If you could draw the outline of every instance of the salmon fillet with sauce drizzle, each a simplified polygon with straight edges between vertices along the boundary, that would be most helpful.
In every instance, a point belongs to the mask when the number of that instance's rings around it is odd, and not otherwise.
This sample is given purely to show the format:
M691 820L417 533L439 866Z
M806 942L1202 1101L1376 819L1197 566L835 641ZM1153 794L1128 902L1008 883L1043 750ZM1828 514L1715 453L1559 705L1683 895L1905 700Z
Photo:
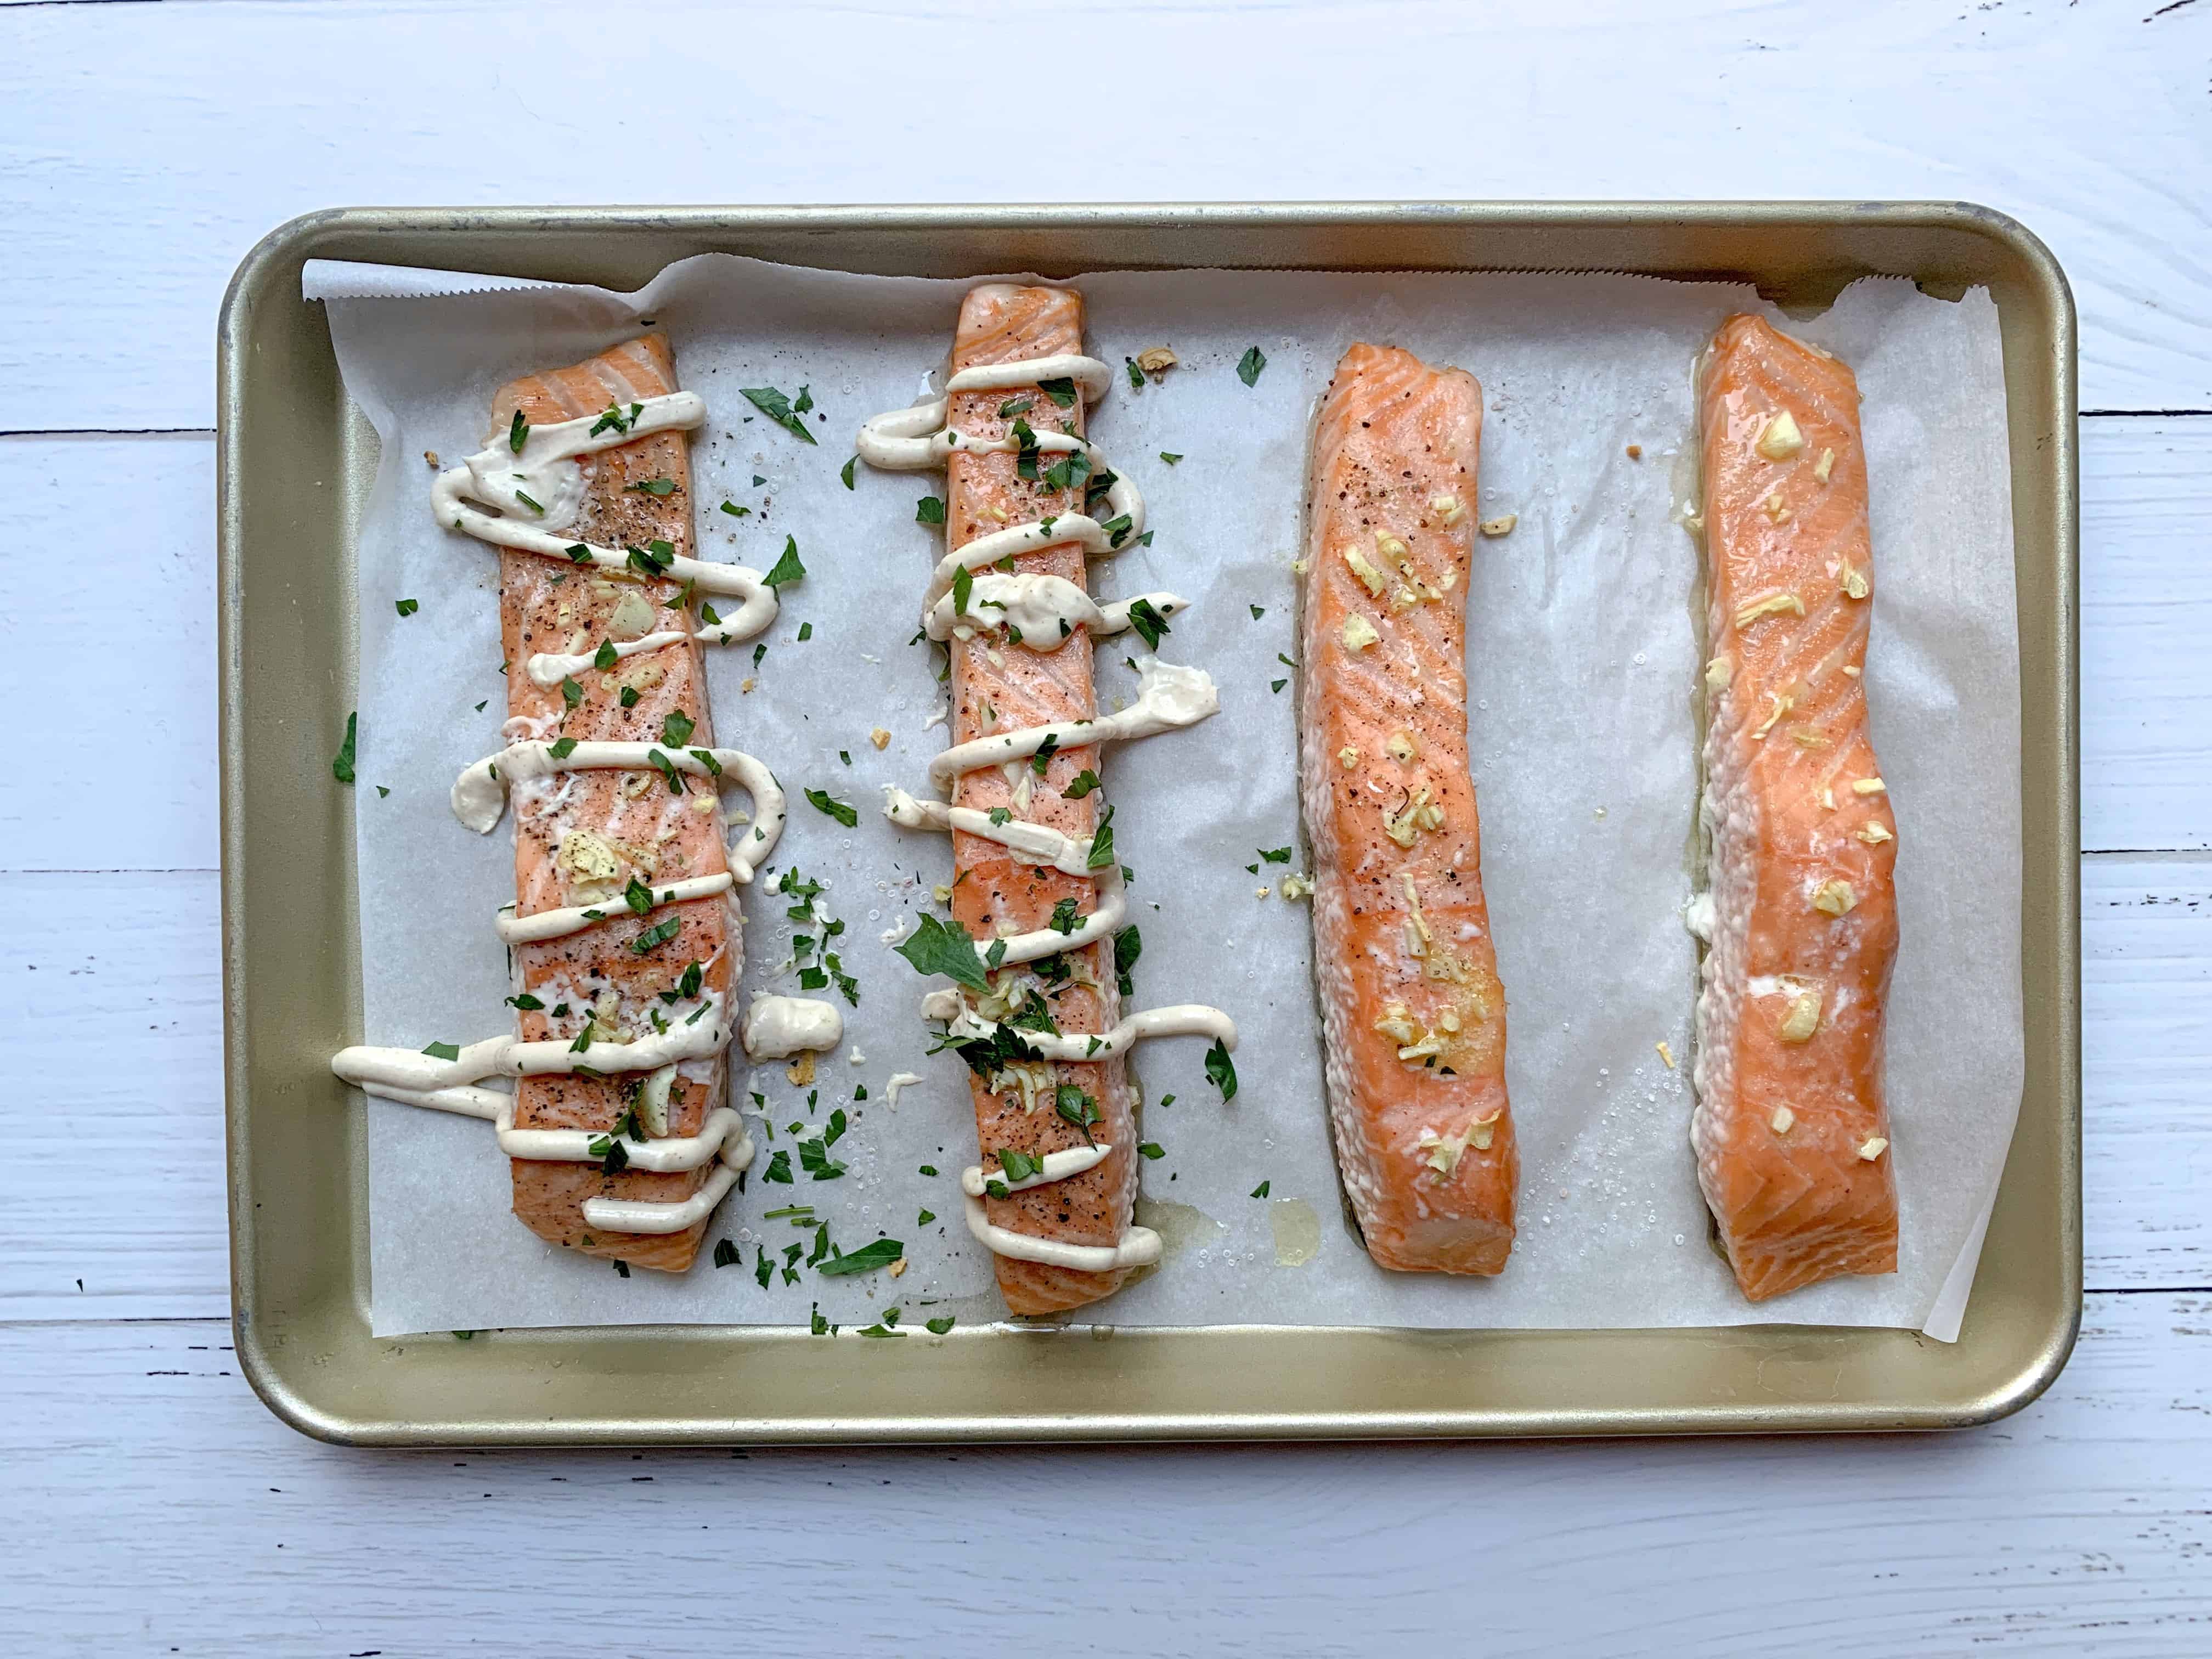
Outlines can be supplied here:
M1856 380L1847 366L1747 315L1723 324L1701 363L1700 401L1710 613L1704 817L1710 890L1696 922L1709 939L1698 1009L1692 1137L1701 1186L1743 1294L1759 1302L1833 1276L1894 1272L1899 1229L1882 1081L1884 1005L1898 939L1893 888L1894 821L1869 739L1863 678L1872 580L1866 472Z
M570 771L515 785L517 914L605 902L607 917L579 933L511 946L520 989L544 1006L519 1012L523 1040L573 1040L591 1024L596 1042L645 1031L690 963L702 963L702 988L729 1001L741 967L741 938L720 894L633 915L623 900L626 884L715 875L728 870L714 789L696 777L678 795L653 769ZM662 744L672 716L693 723L679 747L713 745L704 670L682 584L632 570L595 570L511 550L501 554L501 608L510 720L521 736ZM668 1174L585 1164L512 1159L514 1213L546 1241L633 1265L681 1273L693 1262L708 1219L670 1235L594 1232L581 1217L584 1202L594 1197L678 1204L702 1188L716 1166ZM568 533L599 546L652 548L655 541L694 555L687 434L663 430L578 460L590 476L584 507ZM504 434L516 410L532 425L573 420L678 389L672 353L663 336L649 333L570 368L525 378L501 388L493 403L494 428ZM615 1132L638 1105L639 1074L522 1076L515 1081L515 1127ZM639 1133L695 1136L726 1091L726 1058L684 1061L669 1089L665 1126ZM534 653L578 653L665 629L685 638L568 678L576 692L535 684L523 666ZM677 934L639 953L632 944L672 919ZM631 488L659 479L673 486L664 493Z
M1468 759L1464 638L1482 411L1480 386L1463 370L1432 368L1406 351L1359 343L1345 352L1321 404L1311 465L1303 624L1302 797L1316 866L1313 922L1329 1098L1340 1170L1368 1249L1379 1266L1398 1270L1494 1275L1504 1267L1513 1241L1517 1156L1504 1074L1505 1008L1480 877L1480 823Z
M997 1091L984 1077L970 1077L979 1139L987 1166L1000 1149L1036 1156L1086 1145L1083 1131L1053 1109L1057 1088L1070 1085L1094 1103L1100 1115L1090 1133L1112 1150L1104 1161L1072 1177L984 1200L990 1223L1030 1237L1111 1248L1130 1228L1137 1186L1133 1123L1121 1059L1097 1063L1034 1063L1031 1100L1006 1073ZM1014 648L988 635L950 641L953 743L1048 723L1097 718L1091 642L1082 629L1060 650ZM952 915L976 941L1046 928L1066 901L1086 916L1097 902L1097 882L1018 860L990 839L955 832ZM1064 289L988 284L970 290L960 308L952 369L1081 352L1083 300ZM1039 770L1024 760L963 773L951 793L952 804L988 812L997 807L1081 841L1097 828L1099 793L1066 793L1080 773L1100 770L1097 746L1060 747ZM1084 490L1020 478L1016 453L954 452L947 459L947 550L1008 526L1084 509ZM968 437L1000 440L1022 418L1036 432L1083 432L1083 398L1065 408L1032 388L952 393L948 424ZM1034 1316L1081 1306L1114 1293L1131 1270L1096 1273L994 1255L998 1283L1011 1312ZM1120 1017L1111 939L1060 957L1075 970L1048 1003L1059 1029L1068 1035L1107 1030ZM1050 574L1084 586L1086 560L1079 544L1060 544L1016 556L1016 574ZM1011 966L993 977L994 989L1011 988L1025 976ZM1012 402L1027 405L1016 416L997 412Z

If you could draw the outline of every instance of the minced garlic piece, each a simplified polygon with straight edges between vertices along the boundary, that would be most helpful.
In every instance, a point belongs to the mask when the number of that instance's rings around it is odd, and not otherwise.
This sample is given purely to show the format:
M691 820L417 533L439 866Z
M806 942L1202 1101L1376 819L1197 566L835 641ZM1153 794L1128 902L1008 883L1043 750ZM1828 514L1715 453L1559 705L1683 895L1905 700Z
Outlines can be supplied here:
M1889 1144L1887 1138L1878 1136L1870 1138L1857 1147L1857 1155L1863 1161L1874 1162L1880 1158Z
M1384 828L1389 838L1402 848L1410 848L1421 830L1440 829L1445 821L1441 809L1430 803L1430 787L1425 785L1413 793L1404 807L1397 812L1385 814Z
M1460 1015L1455 1011L1448 1009L1438 1018L1437 1024L1439 1029L1449 1033L1457 1033L1462 1029L1462 1024Z
M1753 732L1753 738L1764 738L1779 720L1794 705L1794 699L1791 696L1769 694L1772 708L1765 720Z
M812 1052L803 1054L786 1067L787 1081L793 1086L804 1087L812 1085L815 1080L815 1056Z
M1794 997L1778 1029L1778 1035L1783 1042L1795 1043L1808 1042L1819 1029L1821 1013L1821 996L1817 991L1807 991Z
M878 750L884 750L887 746L892 735L886 728L878 727L872 729L869 735L869 739L872 746Z
M1387 532L1377 531L1373 533L1377 556L1388 562L1396 565L1406 559L1409 552L1408 546L1403 540Z
M1791 459L1805 447L1805 440L1790 411L1784 410L1776 414L1766 425L1756 444L1758 453L1769 461L1778 462Z
M1157 380L1166 369L1177 365L1180 360L1172 349L1165 346L1156 346L1139 352L1134 359L1139 368Z
M889 1269L890 1276L895 1279L902 1275L908 1265L907 1258L901 1256L890 1264Z
M940 904L949 904L951 896L951 889L950 885L943 884L935 884L933 888L933 896L935 902Z
M1663 1040L1655 1042L1655 1048L1666 1067L1670 1071L1675 1069L1677 1064L1670 1045Z
M1802 748L1810 749L1826 746L1828 739L1815 728L1808 726L1794 727L1790 734L1793 740Z
M1518 514L1509 514L1480 521L1478 526L1480 532L1486 538L1502 538L1510 533L1517 525Z
M1285 876L1279 884L1280 895L1285 901L1294 901L1309 896L1314 890L1314 883L1310 877L1293 874Z
M1255 896L1258 899L1264 899L1270 896L1271 889L1268 885L1261 885L1255 889Z
M1708 691L1717 691L1728 685L1732 677L1733 665L1731 657L1725 653L1711 658L1704 669L1704 681Z
M1813 908L1831 916L1840 917L1856 907L1856 895L1850 884L1843 880L1832 878L1823 882L1816 888L1811 900Z
M1342 626L1341 641L1346 649L1355 653L1374 645L1380 638L1378 632L1364 616L1355 613L1348 617Z
M1870 586L1863 574L1846 562L1840 573L1841 591L1849 598L1856 600L1865 599L1870 592Z
M610 635L617 641L630 641L641 638L652 630L655 607L641 592L631 589L623 594L610 617L607 626Z
M1388 576L1355 547L1346 547L1343 555L1345 562L1354 575L1366 587L1371 597L1380 597L1388 584Z
M715 796L708 793L697 793L693 795L690 804L690 809L694 813L703 816L713 812L716 810L718 803Z
M1449 527L1460 523L1465 515L1465 509L1456 495L1449 492L1431 495L1429 501L1429 507L1442 526Z
M1789 520L1791 516L1791 511L1778 491L1770 494L1762 505L1762 510L1771 521L1778 526Z
M634 771L625 773L617 788L623 798L634 800L641 797L653 786L655 781L652 774Z
M1415 1043L1399 1048L1396 1051L1396 1057L1402 1061L1425 1060L1440 1054L1443 1048L1443 1038L1440 1036L1431 1032Z
M578 880L599 881L613 879L619 872L621 860L614 848L605 840L588 830L574 830L562 836L556 853L556 864Z
M1394 1002L1386 1006L1382 1018L1375 1022L1374 1030L1401 1044L1411 1043L1418 1040L1421 1034L1419 1027L1413 1023L1409 1008L1404 1003Z
M1870 823L1856 832L1857 838L1869 845L1877 845L1894 840L1893 836L1887 828L1878 823Z
M1401 872L1401 879L1412 925L1417 930L1420 940L1425 945L1434 942L1422 912L1414 878L1411 872Z
M1854 793L1861 795L1870 795L1886 793L1886 783L1881 777L1866 777L1855 780L1850 787Z
M757 682L753 678L748 677L741 682L740 688L741 693L749 694L756 689Z
M1410 763L1419 752L1417 741L1409 732L1401 731L1393 734L1387 741L1386 747L1390 755L1401 763Z
M1829 483L1835 459L1835 452L1831 448L1824 448L1813 470L1815 479L1824 486Z
M1807 614L1804 601L1793 592L1784 591L1765 597L1739 609L1735 617L1735 626L1740 630L1768 616L1786 613L1802 617Z
M1338 751L1337 757L1343 767L1346 769L1352 769L1358 765L1360 757L1358 749L1351 745L1346 745Z
M1794 1125L1795 1118L1793 1110L1785 1105L1778 1107L1771 1116L1770 1127L1776 1134L1787 1133Z
M1832 787L1824 787L1820 796L1820 803L1826 810L1832 811L1836 810L1836 803Z
M1860 677L1862 672L1861 669L1855 665L1844 665L1841 671L1844 675L1849 678L1856 678Z

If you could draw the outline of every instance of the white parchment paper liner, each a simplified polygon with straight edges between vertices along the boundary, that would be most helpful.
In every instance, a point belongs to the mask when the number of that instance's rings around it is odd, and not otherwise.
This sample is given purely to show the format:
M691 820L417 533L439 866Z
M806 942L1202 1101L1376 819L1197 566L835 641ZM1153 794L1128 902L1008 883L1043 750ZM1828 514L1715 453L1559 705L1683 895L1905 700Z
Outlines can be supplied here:
M1118 389L1095 410L1092 435L1147 493L1157 543L1103 566L1102 595L1167 586L1196 601L1161 652L1214 674L1224 707L1206 726L1109 752L1104 772L1145 945L1136 1006L1209 999L1240 1021L1240 1096L1224 1108L1188 1041L1140 1050L1146 1131L1169 1155L1144 1167L1145 1217L1170 1237L1167 1261L1091 1316L1121 1326L1211 1322L1587 1328L1784 1322L1911 1327L1953 1340L2020 1102L2018 681L2006 429L1996 313L1985 292L1946 304L1897 281L1862 281L1820 318L1782 324L1850 361L1864 392L1878 581L1868 681L1875 742L1897 810L1902 949L1891 1001L1889 1079L1904 1228L1900 1271L1748 1306L1710 1248L1686 1135L1695 950L1681 927L1694 805L1695 548L1671 518L1686 487L1692 356L1724 314L1762 307L1748 289L1625 276L1188 271L1084 276L1092 352L1111 362L1164 343L1184 360L1163 385ZM959 1226L955 1176L975 1152L963 1071L949 1056L924 1060L919 978L878 939L950 872L946 841L894 831L876 813L883 783L924 791L940 690L909 636L938 533L913 521L932 477L837 474L866 415L910 401L945 354L962 283L863 277L708 255L674 264L638 295L394 268L310 264L349 391L378 428L384 457L362 528L359 850L367 1040L416 1046L505 1030L503 963L490 912L512 895L510 830L472 837L445 807L453 775L495 744L502 703L494 554L431 523L426 449L451 460L482 443L491 391L516 374L578 360L655 318L714 416L694 449L703 555L766 565L793 534L807 565L756 670L749 646L709 653L717 733L770 762L788 788L823 787L862 810L852 831L799 804L779 859L822 879L861 993L847 1050L822 1064L815 1109L770 1066L753 1079L785 1148L843 1107L845 1179L749 1188L724 1205L714 1231L741 1243L745 1268L629 1277L544 1246L509 1216L507 1170L483 1124L373 1103L371 1245L376 1332L663 1322L866 1323L896 1303L911 1329L932 1314L1000 1317L988 1261ZM1512 536L1481 544L1470 596L1470 717L1490 898L1510 1007L1509 1073L1523 1156L1521 1242L1497 1281L1388 1274L1371 1266L1343 1216L1323 1111L1305 914L1259 849L1298 848L1291 674L1302 477L1310 412L1340 349L1364 337L1471 368L1486 387L1481 513L1519 513ZM906 1274L757 1285L753 1261L812 1237L761 1212L809 1203L848 1250L882 1231L908 1242ZM791 989L782 899L748 895L747 988ZM738 387L807 384L822 413L812 448L755 416ZM1110 641L1098 654L1109 706L1133 683ZM886 1110L883 1083L898 1069L927 1078ZM1249 389L1232 367L1255 343L1268 366Z

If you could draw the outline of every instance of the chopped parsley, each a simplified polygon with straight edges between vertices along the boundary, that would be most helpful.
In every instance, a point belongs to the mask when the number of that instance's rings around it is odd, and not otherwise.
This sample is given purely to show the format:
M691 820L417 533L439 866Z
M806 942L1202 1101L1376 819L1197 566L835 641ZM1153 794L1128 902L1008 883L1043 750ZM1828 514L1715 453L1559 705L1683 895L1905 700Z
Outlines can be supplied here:
M1077 393L1073 377L1060 377L1038 381L1038 389L1049 398L1058 408L1066 409L1074 407Z
M518 501L535 512L542 515L544 510L538 501L520 489L516 489L514 493Z
M915 521L925 525L941 526L946 522L945 501L931 495L918 499L915 510Z
M1145 1141L1139 1143L1137 1148L1139 1154L1148 1160L1158 1160L1165 1156L1164 1150L1157 1142Z
M810 445L817 443L800 417L813 408L810 389L803 386L795 400L774 387L740 388L743 395L772 421Z
M556 759L567 759L577 747L578 739L564 737L555 741L549 746L551 756Z
M733 1242L726 1237L718 1240L713 1255L713 1264L715 1268L742 1265L742 1254Z
M446 1061L454 1061L459 1058L459 1046L449 1042L434 1042L425 1046L421 1052L434 1059Z
M1255 621L1261 619L1266 615L1264 607L1253 603L1249 607L1252 619Z
M1235 1097L1238 1088L1237 1078L1231 1056L1220 1039L1217 1038L1206 1054L1204 1062L1206 1077L1221 1091L1224 1103Z
M687 744L696 728L695 723L683 709L678 708L670 712L665 718L660 740L672 747L683 747Z
M1103 812L1091 842L1085 865L1089 869L1104 868L1115 861L1114 840L1112 824L1115 809L1110 804Z
M942 974L974 990L985 990L988 985L981 961L978 958L972 939L958 925L942 922L933 915L924 911L919 917L915 933L895 950L919 972L927 975Z
M1264 1179L1252 1192L1249 1196L1254 1199L1263 1199L1267 1197L1270 1192L1271 1182Z
M823 1276L845 1276L867 1273L887 1266L904 1256L904 1246L901 1241L882 1237L853 1253L839 1255L819 1264L818 1270Z
M633 875L629 880L623 894L626 903L634 913L642 915L648 913L653 907L654 899L652 890Z
M773 1153L763 1176L763 1182L791 1184L793 1180L790 1168L790 1157L787 1150L780 1149Z
M764 584L773 590L801 579L805 575L805 569L799 556L794 538L787 536L785 548L775 563L763 579Z
M1159 452L1159 458L1165 464L1171 466L1177 465L1183 457L1180 453Z
M1254 386L1267 365L1267 357L1255 344L1249 348L1238 363L1237 368L1237 375L1248 387Z
M840 476L844 487L849 491L854 490L855 485L855 468L859 457L855 455L849 459L841 470Z
M1097 1143L1091 1127L1102 1121L1102 1115L1093 1098L1073 1085L1061 1084L1055 1090L1055 1112L1060 1117L1080 1129L1087 1144L1095 1146Z
M1167 622L1148 599L1139 598L1131 602L1128 608L1128 616L1132 626L1145 641L1149 648L1157 649L1161 636L1170 630Z
M681 771L671 758L656 747L648 750L647 760L663 776L671 794L678 796L687 793Z
M1120 994L1126 996L1133 994L1130 975L1141 953L1142 943L1139 927L1133 924L1118 932L1115 939L1115 965L1118 977Z
M999 406L996 412L999 418L1006 419L1025 413L1034 407L1035 400L1033 397L1024 396L1007 400Z
M412 599L395 600L395 607L398 616L404 617L415 614L419 608L419 602Z
M1049 919L1049 927L1064 935L1073 934L1079 923L1077 902L1073 896L1061 898L1055 905Z
M925 1322L926 1328L933 1334L943 1335L952 1330L957 1323L957 1316L945 1316L928 1319Z
M720 505L720 512L734 518L741 518L750 515L751 508L725 500Z
M622 686L618 693L618 702L624 709L634 708L640 700L641 695L637 687L626 684Z
M613 669L620 661L620 654L611 641L603 641L594 654L593 667L602 671Z
M662 477L626 485L626 491L646 494L659 498L665 498L672 495L677 486L672 479Z
M1069 783L1062 792L1064 799L1080 799L1101 787L1101 781L1093 770L1085 767Z
M1277 849L1258 849L1258 856L1265 862L1275 864L1286 864L1291 861L1292 851L1291 847L1286 846Z
M1146 384L1146 379L1143 372L1133 358L1125 357L1125 369L1132 389L1142 390Z
M817 810L835 819L846 827L850 828L857 826L858 815L856 809L849 805L836 800L824 791L811 787L805 790L805 798Z
M520 455L524 447L532 425L526 419L522 411L519 408L514 411L508 434L508 441L511 453Z
M681 917L672 916L641 932L629 942L629 949L634 953L642 957L674 939L681 930L682 921Z
M974 582L973 573L964 564L955 567L951 584L951 591L956 615L966 615L972 593Z
M356 768L357 726L357 711L349 713L344 738L332 762L331 769L334 778L341 783L351 785L356 781Z

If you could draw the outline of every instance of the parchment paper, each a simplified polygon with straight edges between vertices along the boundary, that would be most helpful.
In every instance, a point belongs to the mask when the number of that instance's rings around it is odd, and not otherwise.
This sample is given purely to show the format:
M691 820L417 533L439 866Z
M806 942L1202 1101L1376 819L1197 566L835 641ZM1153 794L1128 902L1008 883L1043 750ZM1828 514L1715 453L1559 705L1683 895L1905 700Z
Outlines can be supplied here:
M1863 387L1878 578L1868 683L1876 744L1897 811L1902 949L1891 1001L1889 1079L1904 1235L1900 1271L1748 1306L1711 1248L1686 1138L1695 951L1679 915L1692 890L1698 553L1673 516L1688 490L1692 357L1724 314L1762 307L1747 289L1620 276L1194 271L1085 276L1091 352L1111 362L1166 343L1183 359L1162 384L1117 388L1094 411L1091 435L1147 495L1157 542L1103 565L1101 596L1166 586L1194 600L1160 652L1214 674L1224 710L1204 726L1108 751L1104 774L1144 942L1133 1006L1213 1000L1239 1021L1241 1093L1224 1106L1189 1040L1139 1049L1145 1131L1168 1155L1143 1167L1143 1216L1170 1240L1162 1268L1087 1315L1105 1322L1591 1327L1789 1322L1903 1326L1953 1340L2021 1097L2017 647L1998 319L1984 292L1947 304L1892 280L1856 283L1825 316L1782 323L1850 361ZM878 938L950 877L948 839L895 830L877 811L884 783L927 793L925 762L945 740L927 648L908 643L940 532L914 521L933 475L837 475L865 416L913 400L945 356L962 283L863 277L708 256L677 264L637 295L386 268L310 264L349 391L377 427L384 453L362 532L359 836L367 1040L418 1047L507 1029L493 908L512 896L511 827L476 838L446 808L454 773L495 745L502 707L493 552L431 523L424 450L452 461L483 443L491 391L515 374L578 360L656 318L714 416L693 448L703 554L766 566L792 534L806 564L755 669L750 645L708 651L717 733L771 763L795 801L777 861L822 879L860 990L846 1050L822 1062L814 1106L771 1065L752 1077L777 1133L760 1158L845 1109L844 1179L763 1186L757 1170L714 1225L744 1247L744 1267L629 1277L543 1245L508 1215L508 1173L484 1124L372 1102L372 1261L376 1332L658 1322L868 1323L886 1306L972 1321L1001 1316L987 1254L961 1228L955 1176L975 1155L963 1068L924 1054L921 979ZM1521 515L1511 536L1480 542L1470 592L1470 721L1523 1164L1521 1241L1497 1281L1388 1274L1370 1264L1344 1215L1324 1115L1305 906L1279 896L1283 874L1306 869L1295 795L1293 658L1302 479L1311 408L1340 350L1362 337L1473 368L1486 388L1481 514ZM847 1250L884 1231L907 1243L905 1275L781 1282L782 1248L813 1238L763 1210L808 1203ZM745 987L792 991L785 899L748 893ZM757 417L739 387L808 386L817 447ZM1115 641L1099 648L1102 700L1126 698L1134 681ZM860 808L850 831L805 805L810 786ZM927 1079L887 1109L884 1082L902 1069ZM1249 389L1233 366L1255 343L1268 362ZM764 1243L780 1271L764 1290L751 1269Z

